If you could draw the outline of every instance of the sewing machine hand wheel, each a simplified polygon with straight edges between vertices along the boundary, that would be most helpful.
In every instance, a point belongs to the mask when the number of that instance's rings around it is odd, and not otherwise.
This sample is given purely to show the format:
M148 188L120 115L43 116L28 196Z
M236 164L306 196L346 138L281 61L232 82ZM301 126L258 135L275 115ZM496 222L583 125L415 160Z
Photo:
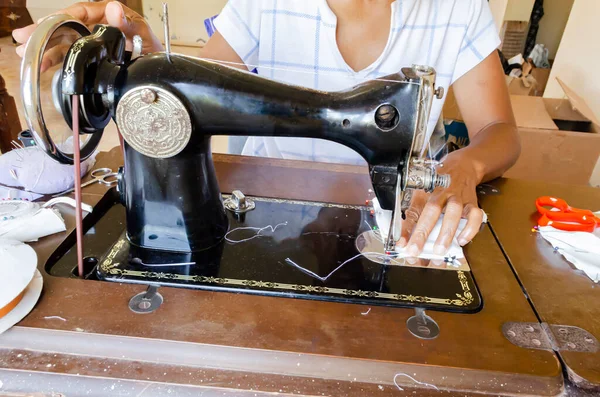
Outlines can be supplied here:
M91 33L85 25L67 15L55 15L47 18L39 24L27 43L21 69L21 89L23 106L28 126L37 145L49 154L53 159L66 164L73 164L73 153L68 151L66 144L57 141L47 124L42 108L46 103L42 99L42 64L48 47L53 48L55 42L65 37L54 38L55 33L69 29L86 38ZM99 144L104 128L110 120L110 113L97 103L101 102L101 96L86 95L79 95L80 105L80 127L81 135L87 135L86 140L81 145L81 161L85 160L93 154ZM54 87L49 91L53 92L53 107L60 106L62 114L69 128L72 128L71 95L64 94L62 88L62 82L64 78L64 71L61 67L58 72L61 76L52 80Z

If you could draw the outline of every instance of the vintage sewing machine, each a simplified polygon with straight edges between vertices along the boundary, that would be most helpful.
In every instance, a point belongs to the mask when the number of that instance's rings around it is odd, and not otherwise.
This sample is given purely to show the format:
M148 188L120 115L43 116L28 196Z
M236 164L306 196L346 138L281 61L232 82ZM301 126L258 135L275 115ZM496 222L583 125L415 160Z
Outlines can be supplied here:
M479 188L481 204L492 220L465 250L469 260L445 265L397 261L391 252L411 189L431 190L450 181L435 173L436 145L426 142L426 120L437 91L434 70L418 67L335 94L289 86L204 60L172 54L167 42L167 52L140 56L140 41L127 53L122 33L100 25L93 32L69 17L55 16L42 22L28 45L23 70L23 94L26 116L38 145L57 161L73 163L74 153L50 123L56 121L47 110L58 109L59 122L73 123L72 103L78 104L83 158L93 155L108 120L115 120L124 139L124 165L117 190L96 186L84 191L95 210L84 219L85 280L76 279L75 233L54 235L34 244L44 281L44 294L35 309L16 327L0 337L0 374L3 392L85 395L267 395L275 394L364 396L399 395L581 395L573 386L599 390L598 306L580 303L598 300L598 286L573 270L560 254L530 230L536 223L533 202L541 195L553 194L586 209L597 204L599 195L592 188L503 179ZM362 168L223 156L211 160L210 137L214 135L259 135L321 138L341 143L361 154L369 165L369 177ZM40 68L45 51L58 42L71 46L63 67L50 70L46 81ZM377 197L384 208L393 212L388 239L382 237L363 197ZM122 165L120 149L98 155L99 167ZM227 194L239 187L247 192L221 195L214 171ZM66 30L77 33L77 39L55 38ZM72 231L73 213L63 213ZM485 302L471 273L472 265ZM424 308L470 314L440 313Z
M88 277L111 281L166 285L395 306L416 305L438 309L473 312L482 305L467 262L463 259L451 266L423 268L400 265L393 260L394 247L399 239L403 213L415 188L428 191L449 186L449 176L437 174L434 155L428 150L427 127L432 101L443 96L443 89L435 86L435 70L417 65L380 80L371 81L342 92L324 92L283 84L214 62L171 53L168 36L166 52L141 56L142 40L135 38L133 51L128 53L123 32L109 26L97 25L93 32L66 16L52 16L41 23L28 44L21 75L26 116L38 145L57 161L72 164L74 156L56 143L46 125L40 103L40 64L53 34L61 29L71 29L83 36L71 46L53 84L54 100L67 123L72 126L72 97L78 97L80 130L87 140L80 151L82 160L92 156L109 121L114 119L124 140L124 166L119 172L119 188L106 195L107 211L87 218L85 229L95 228L83 238L86 246L94 249L85 259L90 266ZM296 202L256 197L248 198L237 191L223 201L213 166L210 142L213 135L268 136L318 138L340 143L356 151L367 161L374 193L383 209L393 211L388 237L380 235L368 208L324 203ZM51 274L70 276L76 260L71 238L47 265Z

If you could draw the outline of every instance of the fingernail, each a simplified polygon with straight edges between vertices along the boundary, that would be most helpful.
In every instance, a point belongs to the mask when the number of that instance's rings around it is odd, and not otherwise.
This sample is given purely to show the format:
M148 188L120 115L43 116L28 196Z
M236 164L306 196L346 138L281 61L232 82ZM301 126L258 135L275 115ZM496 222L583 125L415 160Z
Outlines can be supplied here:
M407 251L408 254L413 257L417 257L419 254L419 249L417 245L415 244L410 244L412 245L408 246Z
M467 239L462 238L459 240L459 244L462 246L464 246L468 244L470 242L466 240Z
M418 258L414 258L411 257L407 258L406 257L406 262L411 265L414 265L418 263Z
M405 248L408 242L406 238L405 237L401 237L397 244L397 246L401 248Z
M119 2L117 1L114 3L118 4L121 10L122 18L125 21L127 21L126 14L122 4Z
M443 245L436 245L434 248L434 254L439 255L441 256L446 254L447 250Z
M430 261L430 265L431 264L435 266L442 266L445 262L442 260L438 259L434 259Z

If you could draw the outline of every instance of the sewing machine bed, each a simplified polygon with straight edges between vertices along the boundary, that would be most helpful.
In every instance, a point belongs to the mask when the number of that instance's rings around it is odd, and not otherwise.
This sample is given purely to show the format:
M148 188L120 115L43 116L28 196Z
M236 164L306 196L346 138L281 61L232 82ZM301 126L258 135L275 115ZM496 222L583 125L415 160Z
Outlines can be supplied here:
M130 245L125 235L125 209L119 204L110 205L105 214L95 214L98 220L86 234L84 240L86 263L90 265L88 277L107 281L158 285L342 302L397 307L417 306L437 310L460 312L477 312L483 303L466 260L457 268L443 263L431 264L425 260L419 260L416 264L398 260L392 265L379 264L361 256L356 246L356 237L374 228L374 220L367 207L335 205L319 203L254 198L256 209L241 216L229 212L230 229L225 242L210 250L192 255L181 255L163 252L142 250ZM74 277L76 262L75 247L68 247L64 255L57 253L47 266L47 271L53 275Z

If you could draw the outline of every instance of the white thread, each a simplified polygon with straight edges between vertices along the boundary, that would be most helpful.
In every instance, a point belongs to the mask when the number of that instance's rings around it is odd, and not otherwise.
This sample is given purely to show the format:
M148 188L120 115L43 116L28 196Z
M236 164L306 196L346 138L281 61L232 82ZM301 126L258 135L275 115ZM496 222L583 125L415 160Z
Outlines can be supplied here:
M292 68L283 68L273 67L261 65L256 65L236 62L228 61L224 61L215 59L199 57L187 57L190 58L203 60L219 64L228 65L245 66L243 67L256 69L258 68L270 70L289 71L306 74L313 75L319 74L321 76L340 76L336 73L326 73L322 72L316 73L313 71L296 69ZM396 83L403 83L419 85L415 83L409 81L401 80L394 80L388 79L377 78L373 79L369 79L369 81L376 81ZM350 78L357 80L364 80L362 77L348 73L344 76ZM186 61L188 60L185 58L179 58Z
M32 190L36 188L37 184L39 183L44 172L47 156L44 156L42 159L41 169L38 175L36 180L31 188Z
M270 229L273 234L279 227L288 225L288 222L284 222L279 224L274 227L271 225L266 226L262 228L252 227L243 227L234 229L229 231L225 236L225 240L230 243L235 244L246 242L262 236L264 236L260 234L265 230ZM252 230L258 232L254 236L241 240L233 240L229 238L229 234L230 235L235 232L243 231L244 230Z
M145 267L151 268L170 267L182 267L195 266L196 262L179 263L167 264L148 264L141 262L140 263L141 265Z
M428 147L429 155L431 161L430 162L432 175L435 175L436 173L434 162L434 157L433 159L434 154L432 153L431 144L431 138L428 143Z
M340 265L330 273L328 275L323 277L301 266L289 258L284 259L286 263L297 268L304 273L316 278L323 282L327 281L330 277L348 263L358 258L363 256L369 260L368 256L376 255L378 260L390 259L395 262L394 255L389 255L373 252L364 252L366 253L361 253L347 260Z
M371 308L370 308L365 312L361 313L361 315L365 316L369 314L371 310Z
M46 320L51 320L55 319L56 320L60 320L64 322L68 321L67 320L61 317L57 316L48 316L43 318Z
M403 373L399 373L394 376L393 382L400 391L404 391L404 389L399 386L396 380L397 376L404 376L410 379L416 383L420 385L426 386L434 389L438 391L439 391L439 388L434 385L431 384L418 381L409 375Z

